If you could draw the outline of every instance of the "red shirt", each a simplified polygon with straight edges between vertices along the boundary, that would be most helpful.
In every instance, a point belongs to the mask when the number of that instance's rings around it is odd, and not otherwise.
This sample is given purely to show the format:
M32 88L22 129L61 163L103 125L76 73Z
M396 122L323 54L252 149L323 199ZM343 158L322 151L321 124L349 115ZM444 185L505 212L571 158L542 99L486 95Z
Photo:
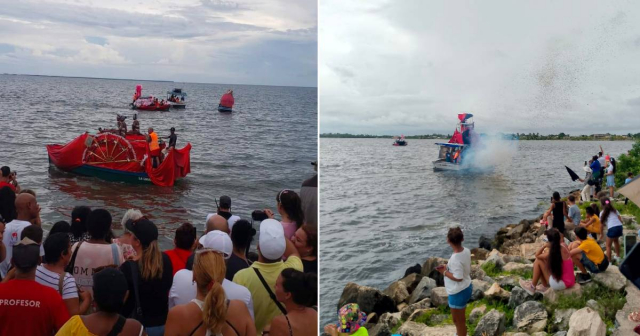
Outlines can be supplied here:
M0 189L4 188L5 187L10 187L15 193L16 191L16 190L15 186L11 184L4 181L0 182Z
M42 285L33 280L14 279L4 283L0 283L0 326L0 335L52 335L64 325L70 317L67 309L60 295L56 290Z
M169 257L171 261L173 269L173 275L179 271L186 268L186 263L189 257L192 253L192 251L178 248L174 248L176 249L170 250L165 252Z

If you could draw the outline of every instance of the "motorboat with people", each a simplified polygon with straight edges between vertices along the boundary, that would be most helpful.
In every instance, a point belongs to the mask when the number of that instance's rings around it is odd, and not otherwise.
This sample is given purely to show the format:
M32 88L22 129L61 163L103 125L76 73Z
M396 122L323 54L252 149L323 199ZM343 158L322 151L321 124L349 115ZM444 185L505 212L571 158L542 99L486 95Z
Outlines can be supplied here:
M402 135L402 136L398 138L399 137L394 137L395 141L394 140L393 146L407 146L408 143L407 142L405 139L404 135Z
M435 171L449 170L456 171L469 169L473 166L469 160L471 159L469 154L473 145L478 143L478 136L474 130L473 114L467 113L458 114L459 121L452 137L448 143L435 143L440 147L437 160L433 162L433 167Z
M221 97L218 109L219 112L227 113L231 113L233 108L234 102L233 90L229 90Z
M56 144L46 145L50 164L61 170L81 175L95 177L110 181L134 183L152 183L159 186L173 186L176 180L184 177L190 173L190 156L191 144L189 143L182 149L172 149L166 150L166 144L160 144L160 164L154 167L150 147L144 135L136 135L128 134L124 136L108 131L96 134L90 134L86 132L64 145Z
M185 109L186 107L185 98L187 95L186 91L185 93L181 88L174 88L173 91L167 91L167 100L172 108L179 109Z
M136 88L136 92L134 93L132 102L130 104L131 108L136 110L153 111L167 111L171 106L168 101L163 100L159 100L152 96L148 96L142 97L142 86L137 84Z

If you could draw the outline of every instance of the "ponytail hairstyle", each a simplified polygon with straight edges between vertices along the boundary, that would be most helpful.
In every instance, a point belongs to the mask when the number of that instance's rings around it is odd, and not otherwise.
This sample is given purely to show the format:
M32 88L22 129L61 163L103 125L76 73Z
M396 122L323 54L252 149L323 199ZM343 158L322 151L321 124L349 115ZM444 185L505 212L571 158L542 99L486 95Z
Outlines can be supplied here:
M193 268L194 276L198 292L202 294L206 294L202 311L203 315L203 323L207 330L214 334L218 334L222 332L222 328L225 323L227 311L226 302L226 296L221 284L226 274L226 265L222 254L216 251L208 249L203 249L196 252Z
M87 220L92 210L87 206L77 206L72 210L71 219L71 232L74 238L77 239L81 238L82 234L88 231L87 226Z
M303 225L304 221L304 213L302 210L302 203L300 198L297 193L292 190L285 189L278 193L276 199L277 203L282 206L283 209L287 216L296 223L296 229L298 229Z
M292 299L296 304L309 307L317 305L317 275L313 273L304 273L288 267L281 272L281 276L283 280L282 284L285 291L291 294Z
M601 223L605 224L607 222L608 218L611 213L616 214L617 214L617 212L611 203L611 201L606 197L602 197L600 200L601 204L603 207L603 211L602 215L600 219Z
M615 176L616 170L617 172L616 168L617 164L615 158L611 157L610 159L610 163L613 167L613 173Z
M162 254L158 245L158 241L154 240L147 247L143 247L142 254L138 262L142 279L148 281L154 279L161 279L163 270L163 265Z
M550 244L551 244L549 256L549 266L551 273L554 277L558 281L562 279L563 269L563 263L561 249L561 237L559 232L556 228L551 228L545 232Z

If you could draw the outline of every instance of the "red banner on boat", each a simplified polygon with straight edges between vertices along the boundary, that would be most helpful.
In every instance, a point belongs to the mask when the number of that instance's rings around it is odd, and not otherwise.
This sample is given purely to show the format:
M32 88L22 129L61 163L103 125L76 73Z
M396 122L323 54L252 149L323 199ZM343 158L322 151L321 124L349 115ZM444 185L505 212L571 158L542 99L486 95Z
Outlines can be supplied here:
M153 183L160 186L172 186L177 178L184 177L190 172L190 154L191 144L189 143L183 148L170 150L158 168L152 168L152 160L147 149L147 153L148 156L145 169L147 174Z
M456 130L455 131L452 137L449 141L449 143L463 144L462 134Z

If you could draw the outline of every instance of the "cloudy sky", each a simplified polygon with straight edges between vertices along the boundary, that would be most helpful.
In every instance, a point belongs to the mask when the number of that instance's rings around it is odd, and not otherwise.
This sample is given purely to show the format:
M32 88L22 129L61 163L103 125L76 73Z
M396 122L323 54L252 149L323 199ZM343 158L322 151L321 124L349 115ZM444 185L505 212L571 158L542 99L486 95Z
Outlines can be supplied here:
M234 84L255 84L301 86L317 86L317 0L238 0L234 1L214 0L107 0L26 0L14 1L0 0L0 73L6 73L166 80Z
M375 0L364 1L320 0L319 5L319 39L320 131L379 134L424 134L434 132L452 132L460 112L474 112L477 130L481 132L525 132L582 134L601 133L635 133L640 131L640 4L634 1L434 1L412 0L397 1Z

